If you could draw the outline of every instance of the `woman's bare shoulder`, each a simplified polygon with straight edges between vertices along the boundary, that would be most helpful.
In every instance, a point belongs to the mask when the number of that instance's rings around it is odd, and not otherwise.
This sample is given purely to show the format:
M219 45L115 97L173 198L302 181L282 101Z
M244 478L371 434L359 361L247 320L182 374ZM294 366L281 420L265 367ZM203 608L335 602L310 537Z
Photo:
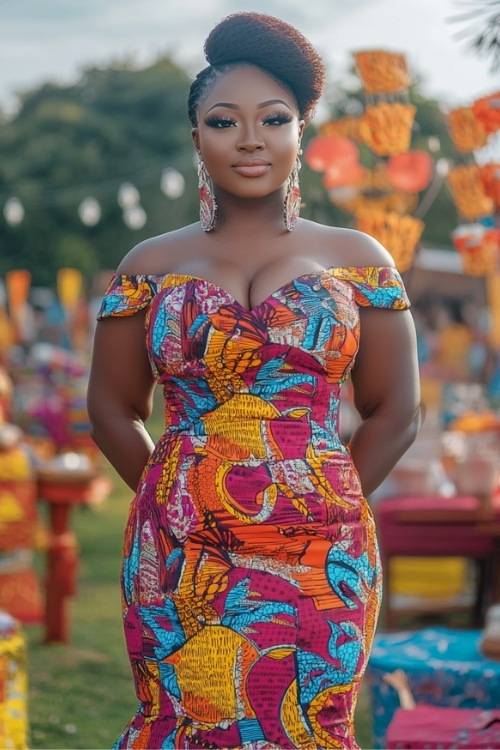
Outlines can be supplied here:
M135 246L127 253L120 263L117 272L121 274L132 275L159 275L169 273L178 259L199 237L199 223L197 223L166 233L146 239Z
M333 227L308 221L306 231L309 236L306 240L321 248L321 255L330 259L330 265L340 267L380 267L385 266L394 267L395 263L389 252L373 237L363 232L351 228Z

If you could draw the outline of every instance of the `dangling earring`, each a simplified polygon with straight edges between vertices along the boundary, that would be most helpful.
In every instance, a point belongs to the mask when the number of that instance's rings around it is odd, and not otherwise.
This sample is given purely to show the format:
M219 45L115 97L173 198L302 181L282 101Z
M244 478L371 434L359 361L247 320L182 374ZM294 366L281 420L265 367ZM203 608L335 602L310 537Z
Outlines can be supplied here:
M302 149L299 150L296 161L287 182L286 193L284 203L284 223L287 230L292 231L298 219L301 205L301 198L299 182L299 171L301 167L301 163L299 157L302 153Z
M200 153L198 151L198 182L200 206L200 220L203 231L208 232L212 230L216 222L217 208L212 182L203 161Z

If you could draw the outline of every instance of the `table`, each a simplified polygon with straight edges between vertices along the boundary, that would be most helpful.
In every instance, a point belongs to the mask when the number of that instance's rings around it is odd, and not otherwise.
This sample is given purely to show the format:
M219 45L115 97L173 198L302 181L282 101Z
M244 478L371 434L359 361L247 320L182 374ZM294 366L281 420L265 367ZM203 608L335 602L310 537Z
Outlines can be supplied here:
M37 476L38 498L49 505L49 525L47 557L46 595L45 608L45 642L69 642L69 613L68 608L69 598L76 594L76 575L78 564L77 542L74 534L70 527L71 514L75 505L87 505L96 503L105 496L109 490L109 483L107 479L98 475L93 470L88 472L72 471L61 471L57 472L40 470Z

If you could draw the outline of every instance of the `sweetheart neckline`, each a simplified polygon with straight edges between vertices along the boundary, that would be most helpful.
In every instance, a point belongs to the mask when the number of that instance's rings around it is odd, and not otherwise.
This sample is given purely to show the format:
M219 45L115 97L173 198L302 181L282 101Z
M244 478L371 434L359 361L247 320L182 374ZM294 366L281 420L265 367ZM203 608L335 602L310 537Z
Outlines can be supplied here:
M348 266L342 267L332 266L316 271L308 272L295 277L285 282L279 287L269 294L266 298L256 305L248 308L238 300L228 291L223 287L216 283L202 277L196 275L183 273L176 273L172 272L163 274L115 274L118 276L129 278L163 278L164 280L170 277L182 277L188 280L203 282L230 298L231 302L236 305L250 315L253 314L261 308L271 299L289 285L306 278L314 276L320 276L325 273L335 276L334 271L350 271L348 272L370 269L377 270L388 269L394 272L399 273L395 267L387 266Z

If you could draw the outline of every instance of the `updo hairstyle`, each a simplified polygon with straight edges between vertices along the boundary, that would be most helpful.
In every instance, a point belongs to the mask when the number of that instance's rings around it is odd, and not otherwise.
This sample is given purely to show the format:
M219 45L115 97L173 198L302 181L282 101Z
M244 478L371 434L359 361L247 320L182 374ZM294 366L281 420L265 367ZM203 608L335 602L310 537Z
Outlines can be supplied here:
M308 40L290 24L269 15L252 12L243 12L230 15L213 28L205 42L204 51L208 66L201 71L191 85L188 100L188 116L194 128L198 123L198 109L200 102L208 93L220 75L240 65L249 64L256 66L273 77L295 97L300 117L307 122L314 115L314 108L323 91L325 78L325 68L322 59Z

